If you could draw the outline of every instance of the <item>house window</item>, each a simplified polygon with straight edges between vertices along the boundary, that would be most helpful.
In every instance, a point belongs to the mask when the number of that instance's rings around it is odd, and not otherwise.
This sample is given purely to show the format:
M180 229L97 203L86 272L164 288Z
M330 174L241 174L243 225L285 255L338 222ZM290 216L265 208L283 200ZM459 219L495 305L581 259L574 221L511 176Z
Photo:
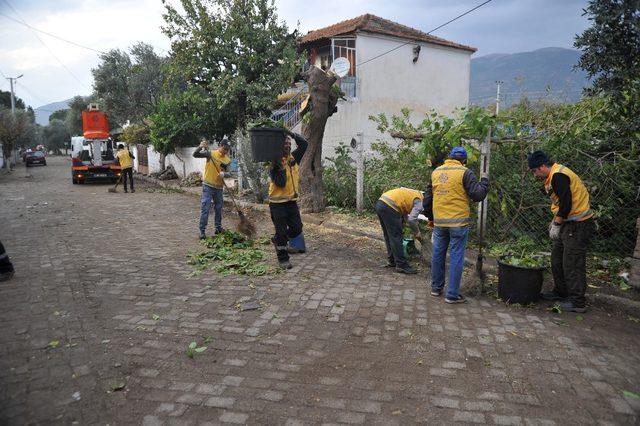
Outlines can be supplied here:
M349 71L348 76L355 77L356 73L356 48L355 46L356 42L355 38L332 38L333 55L333 59L343 57L349 60L351 66Z

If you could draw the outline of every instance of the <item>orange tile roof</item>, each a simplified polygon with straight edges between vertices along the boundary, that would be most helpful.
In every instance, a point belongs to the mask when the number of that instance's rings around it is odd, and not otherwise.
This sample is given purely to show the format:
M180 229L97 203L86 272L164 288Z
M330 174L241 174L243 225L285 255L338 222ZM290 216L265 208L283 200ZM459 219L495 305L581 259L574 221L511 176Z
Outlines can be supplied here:
M476 48L460 44L427 34L419 30L390 21L371 14L366 14L351 19L340 22L330 26L309 32L299 40L299 45L304 45L320 39L329 38L341 35L351 34L358 31L374 33L387 35L405 39L430 43L475 52Z

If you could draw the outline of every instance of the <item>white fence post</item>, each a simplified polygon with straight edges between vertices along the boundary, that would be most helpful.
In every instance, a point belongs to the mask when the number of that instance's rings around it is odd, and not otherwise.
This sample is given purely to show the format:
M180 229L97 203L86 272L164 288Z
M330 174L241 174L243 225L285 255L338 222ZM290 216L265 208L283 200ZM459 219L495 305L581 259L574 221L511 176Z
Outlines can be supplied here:
M358 139L356 149L356 208L358 212L362 212L364 207L363 205L364 187L364 168L363 149L364 141L363 132L357 133Z

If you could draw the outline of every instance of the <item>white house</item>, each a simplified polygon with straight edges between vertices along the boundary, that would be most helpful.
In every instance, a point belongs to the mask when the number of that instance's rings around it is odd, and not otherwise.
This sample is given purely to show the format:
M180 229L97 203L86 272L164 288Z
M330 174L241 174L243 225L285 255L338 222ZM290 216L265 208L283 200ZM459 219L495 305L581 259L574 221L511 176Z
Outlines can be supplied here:
M339 142L348 143L357 133L362 132L366 149L382 136L368 117L384 112L389 116L400 113L401 108L407 107L413 110L412 119L417 123L421 121L425 113L433 109L444 114L450 114L455 108L467 106L469 98L470 70L470 57L477 49L429 35L423 32L373 15L367 14L307 33L300 41L300 48L308 52L308 63L327 69L336 57L345 57L352 63L348 75L342 79L341 86L348 100L339 102L337 112L328 119L323 142L323 156L331 156Z

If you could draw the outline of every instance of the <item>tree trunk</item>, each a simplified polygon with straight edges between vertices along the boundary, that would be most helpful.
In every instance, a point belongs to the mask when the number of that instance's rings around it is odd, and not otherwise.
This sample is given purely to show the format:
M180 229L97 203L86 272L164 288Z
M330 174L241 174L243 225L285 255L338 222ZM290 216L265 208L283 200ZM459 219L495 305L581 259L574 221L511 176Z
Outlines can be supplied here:
M322 174L322 142L327 119L332 115L340 95L331 88L338 78L335 74L328 74L316 67L312 67L306 76L309 87L309 111L305 114L310 114L307 124L303 124L302 132L308 141L308 147L300 165L300 181L301 191L299 205L304 212L320 212L324 210L326 204Z
M159 153L159 158L160 172L161 172L165 171L166 165L166 155L162 153Z

